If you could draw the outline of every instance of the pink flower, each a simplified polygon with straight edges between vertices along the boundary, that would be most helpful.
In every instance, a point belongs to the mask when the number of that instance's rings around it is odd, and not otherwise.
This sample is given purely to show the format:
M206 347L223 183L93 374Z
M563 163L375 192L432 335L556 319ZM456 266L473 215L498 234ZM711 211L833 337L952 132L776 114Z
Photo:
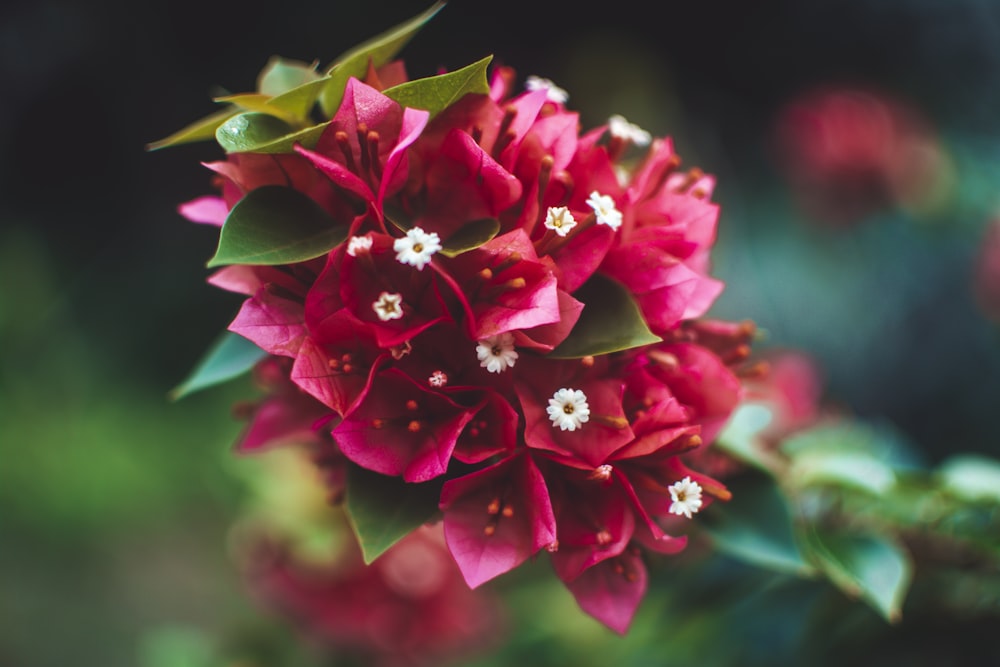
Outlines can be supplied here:
M778 158L801 205L814 219L833 224L851 224L890 205L900 205L917 211L933 206L947 186L948 167L945 155L928 122L915 110L881 92L856 89L826 88L808 92L790 101L776 119L776 145Z
M449 549L470 587L475 587L518 566L540 549L553 543L555 539L555 521L544 480L529 455L524 453L504 460L480 471L446 482L441 495L445 534Z
M380 212L385 198L401 188L406 180L408 168L407 149L417 138L427 122L429 115L426 111L409 108L404 109L397 103L366 84L352 78L347 83L342 104L313 151L296 145L296 151L307 158L337 186L372 205Z
M390 369L375 374L368 389L360 400L331 433L344 455L361 466L382 474L400 476L408 482L426 481L444 473L461 432L475 414L475 409L460 405L445 395L422 386L398 370Z
M526 234L519 230L494 238L478 248L450 260L441 261L442 267L466 314L466 321L470 336L477 340L504 333L557 323L561 320L557 280L551 268L539 261Z
M578 360L554 361L538 358L519 375L515 388L525 420L524 440L530 448L539 449L574 458L594 466L602 464L616 450L631 441L634 436L622 408L623 381L609 370L606 363L596 363L589 365ZM547 410L562 389L578 392L586 402L588 411L587 421L572 428L564 428ZM558 409L565 414L570 405L563 405Z

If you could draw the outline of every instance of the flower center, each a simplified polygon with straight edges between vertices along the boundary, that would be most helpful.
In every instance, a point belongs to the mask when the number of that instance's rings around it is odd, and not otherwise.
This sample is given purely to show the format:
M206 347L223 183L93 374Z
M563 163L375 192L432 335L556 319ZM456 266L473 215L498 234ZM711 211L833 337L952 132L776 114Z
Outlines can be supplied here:
M377 300L372 305L373 310L381 321L387 321L402 318L404 313L401 306L402 300L402 295L395 293L381 292Z

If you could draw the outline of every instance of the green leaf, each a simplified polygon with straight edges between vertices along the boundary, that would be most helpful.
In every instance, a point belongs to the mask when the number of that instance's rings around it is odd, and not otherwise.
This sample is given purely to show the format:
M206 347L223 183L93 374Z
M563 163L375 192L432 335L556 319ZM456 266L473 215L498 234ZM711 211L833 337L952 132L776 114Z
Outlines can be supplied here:
M787 476L791 483L797 486L807 486L815 484L826 484L857 489L878 496L887 492L896 484L896 477L892 469L884 463L867 452L843 451L811 451L797 456L793 461Z
M954 496L969 501L1000 502L1000 462L983 456L968 454L952 456L944 462L937 472L942 488Z
M423 26L445 6L446 2L438 1L423 13L357 46L338 57L326 70L330 76L320 95L320 101L325 117L332 117L339 107L347 81L351 76L362 79L368 71L369 60L374 67L379 67L389 62Z
M266 352L250 341L243 337L228 331L219 336L186 379L169 393L170 400L177 400L197 391L225 382L246 373L259 361L267 356Z
M575 358L609 353L660 342L661 338L653 334L647 326L638 306L626 288L615 280L600 274L595 274L574 293L573 297L585 304L580 318L569 335L549 356L556 358Z
M163 139L147 144L146 150L152 151L167 147L211 139L215 136L217 130L226 120L239 113L239 109L235 107L230 107L212 114L192 123L180 130Z
M257 80L257 91L270 97L279 96L305 84L315 81L322 76L316 72L317 63L309 63L273 56L268 62L260 73Z
M385 90L384 94L403 106L428 110L432 118L468 93L477 93L486 94L490 91L486 73L493 56L489 56L464 68L448 73L407 82Z
M308 121L309 113L328 81L328 77L322 77L303 84L271 99L268 106L291 114L303 122Z
M348 464L345 501L347 516L361 547L365 563L369 564L406 535L434 517L437 512L442 482L434 481L416 484L404 482L401 477L391 477L372 472L354 464Z
M298 143L307 148L313 147L330 122L330 121L285 134L267 142L257 144L253 148L253 152L269 154L293 152L293 145Z
M295 116L292 112L273 106L271 97L258 93L245 93L214 98L213 101L219 103L226 103L234 105L244 111L263 113L280 119L291 126L301 123L301 119Z
M864 453L877 459L895 471L922 470L923 466L912 446L901 433L887 423L844 419L831 424L819 425L797 433L783 440L779 447L787 456L793 459L818 453L843 452Z
M260 187L249 192L231 210L221 231L218 249L207 265L212 267L230 264L265 265L285 264L303 261L323 255L346 238L348 228L335 222L321 206L307 196L291 188L273 185Z
M216 139L220 146L229 153L257 151L259 146L268 144L293 132L294 128L289 123L269 113L255 112L243 112L225 121L216 131Z
M467 222L455 233L442 242L442 248L439 252L448 257L453 257L477 248L494 238L499 231L501 226L499 221L491 217Z
M747 464L773 474L782 468L783 463L775 453L762 446L760 433L770 425L773 419L772 410L764 405L753 403L743 403L736 408L727 424L717 438L714 446Z
M714 503L705 513L703 525L717 547L731 556L769 570L801 576L811 576L815 570L805 559L799 547L792 524L792 516L786 501L775 484L766 477L756 476L729 485L734 499L727 503Z
M807 535L806 542L810 556L836 586L852 597L858 597L864 600L890 622L894 623L900 621L902 604L912 578L913 568L910 558L906 551L894 541L880 535L819 532L814 530Z

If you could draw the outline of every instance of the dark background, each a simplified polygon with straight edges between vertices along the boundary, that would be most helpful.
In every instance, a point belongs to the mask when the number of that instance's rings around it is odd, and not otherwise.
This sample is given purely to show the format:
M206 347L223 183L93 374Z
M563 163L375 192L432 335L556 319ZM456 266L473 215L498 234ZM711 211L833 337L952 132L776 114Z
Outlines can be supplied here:
M215 94L248 91L271 54L326 64L344 50L427 8L428 2L245 3L178 0L137 3L42 1L5 3L0 21L0 512L0 665L62 665L75 647L103 665L127 664L145 628L179 619L209 627L241 604L235 575L227 573L221 535L239 497L225 451L235 428L226 410L234 394L219 389L175 405L164 398L239 307L237 298L203 284L215 234L176 215L176 204L210 192L208 172L198 164L222 157L212 142L146 153L145 145L212 111ZM1000 3L983 0L639 3L451 1L402 52L412 78L463 66L491 53L520 74L546 76L565 88L586 129L619 112L658 135L670 134L685 162L719 176L715 199L723 206L715 273L730 285L714 312L723 317L755 320L768 334L761 347L794 347L814 354L824 371L826 397L848 411L898 430L931 462L961 450L1000 455L994 424L1000 389L1000 338L972 298L972 267L983 232L996 213L1000 150ZM920 215L888 205L849 226L822 225L796 206L773 145L777 113L795 96L821 85L863 86L897 98L924 116L939 138L955 176L947 205Z

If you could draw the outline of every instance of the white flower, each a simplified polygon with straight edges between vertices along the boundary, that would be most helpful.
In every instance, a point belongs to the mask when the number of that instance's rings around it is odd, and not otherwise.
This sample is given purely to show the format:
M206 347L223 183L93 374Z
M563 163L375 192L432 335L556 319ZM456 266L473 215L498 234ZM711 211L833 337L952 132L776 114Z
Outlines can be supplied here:
M617 114L609 117L609 130L612 136L632 143L640 147L648 146L651 142L651 134L637 125L626 120L623 116Z
M584 392L574 389L560 388L548 402L549 404L546 410L554 427L558 426L563 431L567 430L572 431L582 427L583 423L589 420L590 409Z
M622 213L617 210L614 200L610 196L601 194L596 190L591 193L586 203L594 210L598 224L604 224L616 230L622 225Z
M372 246L373 240L371 236L366 235L364 236L352 236L349 241L346 253L352 257L356 257L359 251L363 253L369 251Z
M402 300L402 296L397 293L390 293L383 291L371 306L381 321L387 321L402 318L404 313L401 306Z
M519 355L515 350L513 334L509 333L504 333L478 341L476 350L480 365L492 373L500 373L508 367L513 367Z
M568 95L567 91L557 86L549 79L532 75L527 77L526 82L526 86L527 90L532 91L543 89L547 90L547 100L564 105L568 100Z
M448 378L447 374L440 370L435 370L428 379L428 385L438 388L446 386L448 382Z
M577 224L576 220L566 207L549 207L546 216L544 223L545 228L555 231L561 237L565 237Z
M690 476L687 476L681 480L668 487L673 501L669 508L669 512L676 515L683 515L690 519L702 506L702 489L698 483L691 480Z
M427 233L419 227L414 227L407 231L406 236L395 240L393 248L396 253L396 258L399 262L411 265L421 270L430 262L432 255L442 248L439 236L435 233Z

